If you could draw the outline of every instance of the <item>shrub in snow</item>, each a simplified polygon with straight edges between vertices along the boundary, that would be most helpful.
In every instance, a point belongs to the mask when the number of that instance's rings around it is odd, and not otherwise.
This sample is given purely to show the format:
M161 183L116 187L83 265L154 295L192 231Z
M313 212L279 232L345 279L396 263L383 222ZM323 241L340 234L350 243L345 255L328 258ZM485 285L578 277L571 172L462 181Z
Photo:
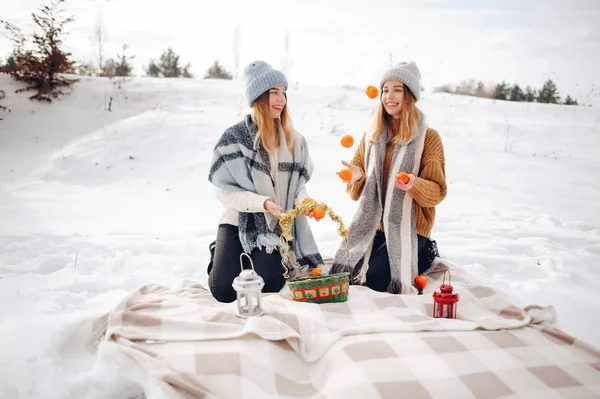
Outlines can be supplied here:
M49 102L54 98L64 94L59 88L72 85L78 80L64 78L61 74L73 72L74 62L70 60L71 54L62 50L65 25L73 21L73 17L63 17L64 10L59 7L65 0L51 0L50 5L43 6L37 13L32 13L33 20L38 29L32 33L31 45L28 45L27 40L19 28L7 21L1 21L5 28L9 33L14 44L14 57L15 69L9 72L12 78L27 83L27 87L17 90L17 92L36 90L36 94L30 97L32 99Z
M10 111L7 107L0 105L0 111L5 112L10 112ZM4 90L0 90L0 100L4 99L5 97L5 92ZM0 115L0 120L4 120L3 119ZM1 112L0 114L1 116Z
M126 50L128 49L128 45L124 44L122 47L122 53L117 55L117 59L112 59L107 60L102 69L101 76L112 77L127 77L132 76L133 66L128 62L136 56L129 56L125 54Z
M204 77L206 79L221 79L230 80L232 79L232 75L222 66L220 64L218 60L215 60L213 64L211 66L207 71Z

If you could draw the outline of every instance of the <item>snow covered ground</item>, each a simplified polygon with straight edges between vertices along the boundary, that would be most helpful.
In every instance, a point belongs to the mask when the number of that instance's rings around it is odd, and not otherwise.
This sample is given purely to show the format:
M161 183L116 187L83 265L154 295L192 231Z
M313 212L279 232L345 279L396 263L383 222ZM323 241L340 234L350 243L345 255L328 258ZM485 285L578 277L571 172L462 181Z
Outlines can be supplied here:
M8 94L0 103L12 109L0 123L0 392L0 398L128 398L136 392L118 371L99 370L78 331L84 322L109 311L127 292L152 281L177 287L186 280L205 279L209 243L214 239L221 210L207 178L212 148L223 130L248 112L240 82L135 78L119 88L105 78L83 78L71 95L50 104L38 104L13 91L20 86L0 74L0 85ZM448 197L438 208L434 235L443 257L459 264L474 281L504 290L525 304L555 305L558 315L557 327L600 348L600 304L597 300L600 266L600 108L504 102L438 93L423 93L420 106L443 139L447 163ZM329 203L348 225L356 206L344 192L344 185L335 174L354 152L339 145L340 136L351 133L358 141L377 102L366 97L362 87L329 88L303 85L288 90L289 105L296 128L308 138L316 169L308 188L311 197ZM332 254L339 243L334 222L311 222L321 252Z

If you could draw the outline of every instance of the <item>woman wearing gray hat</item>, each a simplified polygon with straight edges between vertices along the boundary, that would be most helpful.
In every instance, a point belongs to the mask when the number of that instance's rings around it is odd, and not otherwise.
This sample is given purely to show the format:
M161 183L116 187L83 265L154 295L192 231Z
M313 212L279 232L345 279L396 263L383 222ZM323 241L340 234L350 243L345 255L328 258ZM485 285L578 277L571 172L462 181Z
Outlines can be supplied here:
M237 297L232 285L233 280L240 272L240 254L249 253L256 272L266 281L262 292L278 292L285 285L284 270L282 265L279 218L282 213L293 208L308 196L305 187L313 172L313 166L305 138L294 130L288 111L286 93L288 82L284 74L262 61L256 61L245 67L245 97L253 112L225 131L214 148L209 180L216 188L217 196L225 208L219 224L216 241L210 245L211 259L208 269L210 291L219 302L233 302ZM323 266L323 260L314 241L307 217L295 217L292 248L283 262L293 267L289 275Z
M427 270L438 253L436 242L429 239L435 218L435 207L446 197L445 160L442 142L439 134L428 126L424 114L415 106L421 95L420 72L415 62L403 62L387 70L380 82L381 94L373 125L364 135L353 158L350 163L341 162L352 170L352 179L348 182L347 191L353 200L360 200L359 206L349 229L349 257L344 246L337 251L330 273L348 271L352 273L352 281L357 284L366 285L374 290L413 295L419 291L413 286L414 278Z

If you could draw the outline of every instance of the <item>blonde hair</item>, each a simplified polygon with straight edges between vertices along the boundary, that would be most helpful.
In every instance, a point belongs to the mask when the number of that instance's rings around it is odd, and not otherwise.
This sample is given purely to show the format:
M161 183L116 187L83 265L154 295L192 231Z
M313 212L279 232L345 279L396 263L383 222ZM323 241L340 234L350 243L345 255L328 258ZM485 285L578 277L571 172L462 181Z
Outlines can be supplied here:
M252 105L254 120L258 127L258 133L255 138L254 147L256 148L259 140L266 151L270 153L275 151L280 145L279 135L275 121L272 117L270 111L269 102L270 90L264 93L255 100ZM295 135L291 119L286 104L282 111L280 119L281 125L287 142L287 146L290 150L294 147Z
M400 127L398 132L392 132L391 125L392 118L386 111L381 100L381 95L379 104L374 116L371 128L371 142L377 141L385 126L388 131L388 143L392 142L395 144L402 145L410 143L418 134L418 125L423 115L421 111L416 106L416 98L410 89L404 83L404 96L400 118Z

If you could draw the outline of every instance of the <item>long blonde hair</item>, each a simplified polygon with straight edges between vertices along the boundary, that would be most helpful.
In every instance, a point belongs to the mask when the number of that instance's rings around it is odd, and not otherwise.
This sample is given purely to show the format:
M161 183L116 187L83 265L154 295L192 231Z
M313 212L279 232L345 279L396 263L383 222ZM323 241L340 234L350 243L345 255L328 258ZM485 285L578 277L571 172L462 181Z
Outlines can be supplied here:
M269 101L270 91L266 91L253 102L252 107L254 120L258 127L258 133L255 139L254 145L256 149L259 140L267 152L274 152L280 145L279 135L275 121L272 117L270 112ZM281 125L287 142L287 146L290 150L294 148L295 135L291 119L286 104L282 111L280 119Z
M373 122L371 128L371 142L377 141L385 126L388 130L388 143L393 142L394 144L403 145L411 142L418 135L418 125L423 115L421 111L416 106L416 98L410 89L404 83L404 96L400 119L400 127L397 133L392 132L391 125L392 117L386 111L381 100L381 94L379 104L377 110L374 115Z

